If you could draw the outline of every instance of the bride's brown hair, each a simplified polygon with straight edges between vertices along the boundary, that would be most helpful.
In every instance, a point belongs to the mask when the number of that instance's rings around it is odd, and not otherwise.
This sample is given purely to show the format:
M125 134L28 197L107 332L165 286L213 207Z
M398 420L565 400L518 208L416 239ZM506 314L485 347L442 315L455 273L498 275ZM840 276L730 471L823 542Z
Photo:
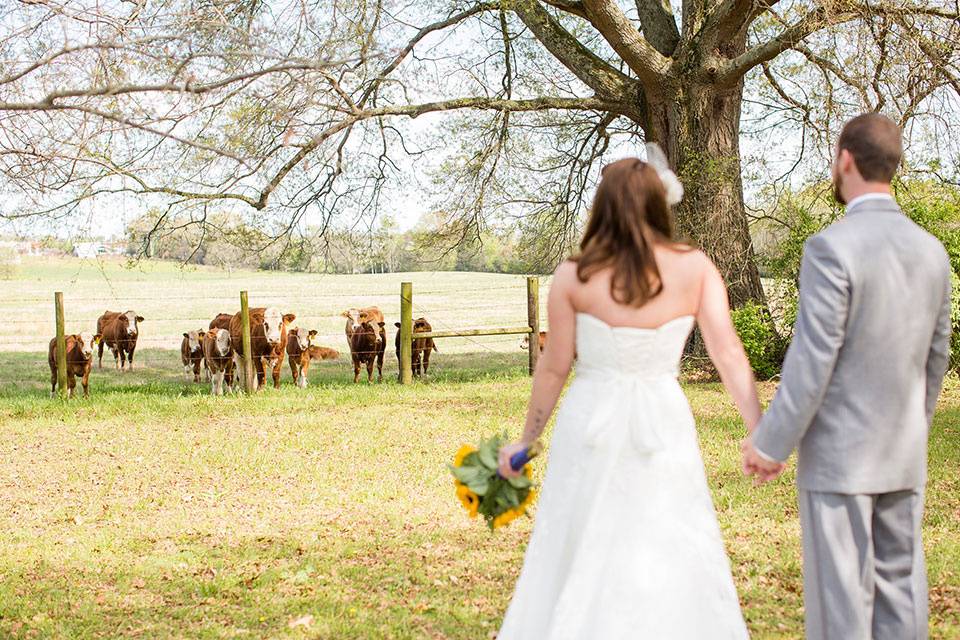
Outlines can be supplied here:
M674 220L666 199L665 188L655 169L637 158L627 158L604 167L580 248L580 254L571 259L576 262L578 279L584 283L595 273L606 268L612 268L611 295L618 303L639 307L661 293L663 286L653 249L655 241L674 241Z

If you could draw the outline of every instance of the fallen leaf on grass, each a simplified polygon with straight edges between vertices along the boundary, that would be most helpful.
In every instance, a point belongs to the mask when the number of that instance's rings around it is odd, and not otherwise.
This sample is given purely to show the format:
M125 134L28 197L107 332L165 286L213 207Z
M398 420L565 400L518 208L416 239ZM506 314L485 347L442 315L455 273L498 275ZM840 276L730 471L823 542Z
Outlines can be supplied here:
M288 627L292 629L299 627L309 628L314 622L314 618L311 614L306 614L289 622Z

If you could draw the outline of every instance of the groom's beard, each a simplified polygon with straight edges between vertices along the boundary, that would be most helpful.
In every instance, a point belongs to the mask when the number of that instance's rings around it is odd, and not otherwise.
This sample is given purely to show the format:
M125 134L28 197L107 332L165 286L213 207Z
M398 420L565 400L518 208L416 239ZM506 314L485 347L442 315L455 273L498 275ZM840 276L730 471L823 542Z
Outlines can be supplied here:
M846 206L847 203L841 192L842 183L842 179L839 175L835 174L832 178L832 185L834 198L842 205Z

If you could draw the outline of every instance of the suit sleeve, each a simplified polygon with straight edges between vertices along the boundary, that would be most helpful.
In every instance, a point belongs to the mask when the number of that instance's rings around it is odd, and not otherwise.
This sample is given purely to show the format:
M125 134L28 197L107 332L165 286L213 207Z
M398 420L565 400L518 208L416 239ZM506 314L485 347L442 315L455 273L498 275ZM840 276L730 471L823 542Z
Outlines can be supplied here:
M815 417L830 382L839 352L843 345L849 308L850 288L849 276L838 257L822 236L813 236L805 244L800 273L799 309L792 342L783 365L781 383L770 406L753 433L752 440L757 450L766 456L778 461L785 461L798 445Z
M949 361L952 330L951 305L952 280L947 276L943 299L940 307L936 326L927 360L926 373L926 413L928 425L931 423Z

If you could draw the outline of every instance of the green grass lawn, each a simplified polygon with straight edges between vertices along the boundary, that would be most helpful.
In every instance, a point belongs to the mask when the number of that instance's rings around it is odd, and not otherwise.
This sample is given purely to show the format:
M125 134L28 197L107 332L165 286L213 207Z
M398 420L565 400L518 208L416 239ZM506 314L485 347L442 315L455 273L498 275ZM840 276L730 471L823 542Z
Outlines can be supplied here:
M529 389L523 352L511 352L440 353L432 378L405 388L392 382L396 364L388 352L387 383L354 385L346 362L315 364L307 390L294 388L286 369L281 390L268 389L253 397L210 398L208 386L184 381L176 350L144 349L134 372L93 371L91 400L49 400L45 354L33 350L0 354L0 638L490 638L498 627L519 570L532 522L526 518L495 534L463 514L445 466L459 445L505 429L519 432ZM748 624L755 638L799 638L802 634L799 530L792 470L775 484L754 489L738 472L738 443L743 431L729 399L717 384L687 385L686 389L697 417L706 466ZM945 394L932 431L925 531L931 589L932 638L960 637L960 388L953 385Z

